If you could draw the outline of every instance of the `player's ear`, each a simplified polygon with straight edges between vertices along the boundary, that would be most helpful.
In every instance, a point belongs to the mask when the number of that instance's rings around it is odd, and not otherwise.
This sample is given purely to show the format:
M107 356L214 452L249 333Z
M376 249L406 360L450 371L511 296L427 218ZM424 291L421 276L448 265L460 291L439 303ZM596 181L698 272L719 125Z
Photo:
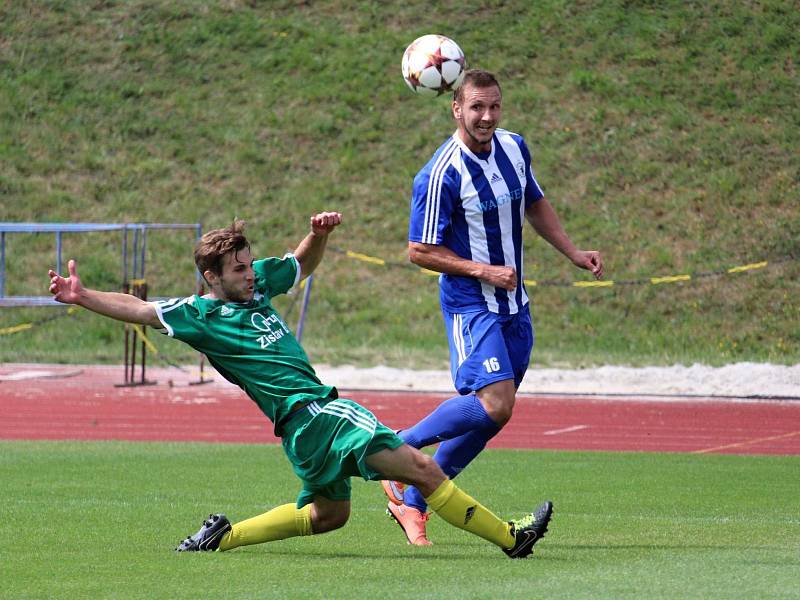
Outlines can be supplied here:
M460 120L461 116L461 107L457 101L453 100L452 105L452 111L453 115L456 120Z
M217 274L210 270L203 271L203 276L209 286L213 286L218 281L219 277Z

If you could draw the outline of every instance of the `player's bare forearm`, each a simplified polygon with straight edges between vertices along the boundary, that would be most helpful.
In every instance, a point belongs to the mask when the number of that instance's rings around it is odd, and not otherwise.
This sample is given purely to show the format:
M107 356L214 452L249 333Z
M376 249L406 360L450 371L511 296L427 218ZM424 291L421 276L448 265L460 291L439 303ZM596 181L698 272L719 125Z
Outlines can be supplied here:
M461 257L447 247L413 242L409 242L409 260L414 264L420 267L434 271L447 274L477 278L479 274L479 266L473 261Z
M295 257L300 265L301 271L301 278L306 278L314 271L321 261L323 256L328 236L327 234L321 235L317 235L313 233L309 233L299 244L294 253Z
M501 265L490 265L463 258L448 248L443 246L413 242L409 242L409 260L414 264L420 267L445 274L475 278L494 286L501 287L507 290L514 290L518 284L515 268Z
M96 313L124 322L141 324L156 328L161 327L155 308L147 302L132 295L115 292L107 292L89 289L84 289L77 304Z
M566 233L554 209L546 199L542 198L530 206L526 211L526 218L540 236L572 261L577 249Z
M603 266L601 257L599 252L593 250L587 251L578 249L571 240L564 229L554 209L546 199L542 198L526 209L526 218L540 236L568 258L577 266L591 271L598 280L603 274Z
M106 292L85 288L77 274L77 262L71 259L68 263L68 277L64 277L52 270L49 271L50 283L49 290L56 301L68 304L75 304L102 315L122 321L146 325L157 328L161 326L155 308L150 304L134 296L115 292Z
M336 212L324 212L312 216L310 220L311 231L300 243L295 250L294 254L301 268L301 278L306 278L315 270L322 260L327 242L328 236L342 221L341 214Z

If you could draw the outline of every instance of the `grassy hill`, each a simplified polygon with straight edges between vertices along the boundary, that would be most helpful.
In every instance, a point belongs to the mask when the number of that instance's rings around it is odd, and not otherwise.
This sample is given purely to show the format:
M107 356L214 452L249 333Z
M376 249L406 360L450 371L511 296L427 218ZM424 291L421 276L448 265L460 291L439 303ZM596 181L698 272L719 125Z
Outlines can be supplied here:
M0 8L0 221L201 222L205 230L245 217L257 254L284 253L306 233L308 215L322 209L340 210L347 218L316 278L304 341L315 361L443 367L447 357L434 279L404 266L411 177L453 129L448 100L413 96L400 77L400 58L405 45L423 33L440 32L458 40L470 64L497 72L504 88L504 126L527 136L539 180L576 244L604 251L611 288L575 288L570 283L589 279L529 230L526 237L526 279L564 284L529 287L537 330L536 363L582 365L605 363L660 364L699 361L717 364L740 360L800 362L800 211L797 204L800 181L800 14L792 2L572 2L558 1L343 3L72 0L4 3ZM19 333L0 335L0 360L120 361L120 326L81 311ZM181 295L192 291L190 236L154 233L148 240L148 279L154 296ZM45 294L46 270L53 262L53 236L8 235L6 294ZM119 240L109 233L65 237L65 255L79 259L85 284L109 290L119 287ZM63 314L63 309L0 309L0 329ZM179 344L157 340L164 353L177 361L192 357ZM351 259L336 249L381 257L392 265L383 267ZM679 283L651 284L650 277L710 274ZM767 260L768 266L733 274L726 269ZM290 297L281 306L297 315Z

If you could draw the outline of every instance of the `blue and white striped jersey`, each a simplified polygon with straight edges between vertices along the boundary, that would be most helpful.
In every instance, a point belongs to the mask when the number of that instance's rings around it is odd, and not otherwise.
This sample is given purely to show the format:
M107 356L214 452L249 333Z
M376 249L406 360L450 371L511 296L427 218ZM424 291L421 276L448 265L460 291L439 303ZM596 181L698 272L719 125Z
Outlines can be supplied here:
M522 237L525 209L544 195L532 172L530 153L521 135L497 128L493 137L491 153L478 157L459 138L457 132L442 145L414 179L410 216L409 241L446 246L461 257L486 264L512 266L516 269L519 282L517 289L511 292L487 284L472 278L442 274L439 279L441 305L450 312L468 312L479 308L502 314L515 314L529 302L522 280Z

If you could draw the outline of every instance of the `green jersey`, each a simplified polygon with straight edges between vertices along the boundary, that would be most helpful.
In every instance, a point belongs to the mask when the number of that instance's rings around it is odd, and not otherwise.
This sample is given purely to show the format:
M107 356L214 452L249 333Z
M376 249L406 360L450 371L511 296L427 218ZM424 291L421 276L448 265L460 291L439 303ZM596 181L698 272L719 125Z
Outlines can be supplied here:
M291 289L300 279L300 267L293 255L289 254L282 258L269 258L253 262L255 275L254 297L249 303L233 303L197 295L152 303L163 326L161 332L185 342L208 357L210 362L223 377L242 388L274 424L276 436L281 436L282 424L295 404L338 397L336 389L321 383L311 365L304 350L271 304L270 299Z

